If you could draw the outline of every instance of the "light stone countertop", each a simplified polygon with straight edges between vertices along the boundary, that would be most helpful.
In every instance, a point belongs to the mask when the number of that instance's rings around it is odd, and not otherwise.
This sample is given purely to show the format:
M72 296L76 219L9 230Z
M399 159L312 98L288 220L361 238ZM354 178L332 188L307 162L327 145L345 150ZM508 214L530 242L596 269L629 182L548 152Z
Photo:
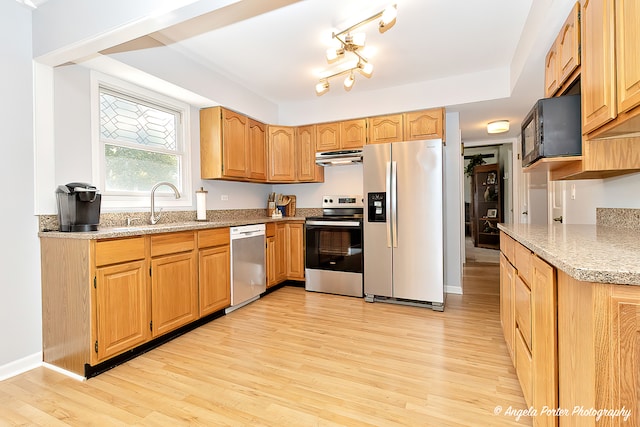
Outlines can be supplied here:
M155 225L138 225L111 227L107 227L99 226L98 231L86 232L71 232L49 231L42 231L38 233L39 237L91 240L126 237L182 231L199 230L253 224L288 221L304 221L306 217L298 216L275 219L266 217L244 218L240 218L236 220L204 221L189 221L169 223L159 223Z
M561 225L498 224L500 229L553 266L579 281L618 284L640 285L640 231L595 225Z

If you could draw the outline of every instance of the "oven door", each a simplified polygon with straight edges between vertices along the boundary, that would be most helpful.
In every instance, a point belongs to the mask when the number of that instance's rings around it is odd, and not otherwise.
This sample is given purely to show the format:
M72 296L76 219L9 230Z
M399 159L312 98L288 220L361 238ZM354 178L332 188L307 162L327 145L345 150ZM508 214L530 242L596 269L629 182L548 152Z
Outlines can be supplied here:
M363 273L362 232L362 226L360 221L336 221L308 220L305 225L306 235L306 256L305 267L309 269L359 273Z

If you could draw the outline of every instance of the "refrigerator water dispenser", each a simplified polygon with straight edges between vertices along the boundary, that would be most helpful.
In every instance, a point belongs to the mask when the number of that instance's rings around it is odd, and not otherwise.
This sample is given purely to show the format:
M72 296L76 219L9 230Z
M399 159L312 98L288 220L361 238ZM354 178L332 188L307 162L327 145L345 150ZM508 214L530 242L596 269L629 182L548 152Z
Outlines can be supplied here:
M368 222L386 222L386 192L373 192L367 194L368 202L367 206L368 216Z

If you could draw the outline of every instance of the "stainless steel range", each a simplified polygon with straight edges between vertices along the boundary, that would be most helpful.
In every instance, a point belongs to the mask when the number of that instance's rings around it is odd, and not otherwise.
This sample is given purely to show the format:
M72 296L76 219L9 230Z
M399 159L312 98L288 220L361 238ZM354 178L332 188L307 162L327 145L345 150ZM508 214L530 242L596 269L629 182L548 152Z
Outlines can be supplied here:
M361 195L335 195L322 197L323 217L308 217L305 224L306 244L306 258L305 262L306 290L320 292L359 297L363 297L363 199Z

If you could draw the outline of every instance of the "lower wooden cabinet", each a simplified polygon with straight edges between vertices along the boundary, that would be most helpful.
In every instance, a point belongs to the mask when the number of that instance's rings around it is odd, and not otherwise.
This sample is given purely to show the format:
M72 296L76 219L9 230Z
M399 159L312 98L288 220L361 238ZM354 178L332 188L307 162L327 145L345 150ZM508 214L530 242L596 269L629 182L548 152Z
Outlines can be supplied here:
M151 258L151 267L152 333L153 337L161 335L193 321L198 318L198 286L196 246L195 232L187 231L188 232L167 233L150 236Z
M271 287L280 283L286 280L304 280L304 222L280 222L266 224L266 253L267 287Z
M140 260L98 268L96 272L95 297L96 305L96 337L94 343L94 350L97 355L97 361L105 360L147 341L151 337L150 326L150 303L148 283L146 279L147 270L145 260Z
M603 416L597 421L595 417L572 413L560 420L560 425L578 426L640 426L640 414L637 409L640 401L640 286L604 284L578 281L560 270L558 276L558 336L559 406L569 408L579 407L587 410L591 408L619 410L619 417Z
M198 315L197 259L194 252L187 252L152 259L151 264L152 313L153 337L161 335L196 320Z
M229 307L231 302L230 287L230 241L229 228L223 228L219 229L198 231L199 260L198 264L199 270L199 316L202 317L223 309Z
M286 244L287 248L286 265L286 274L288 279L293 280L304 280L304 223L300 222L301 223L286 223Z
M275 236L266 237L266 262L267 282L266 284L267 288L271 287L278 284L276 273L276 240Z
M500 296L501 318L506 342L514 364L527 406L535 408L558 408L558 375L556 306L557 302L557 290L556 269L534 254L530 250L501 232L501 257L500 270L501 292ZM534 418L534 426L558 426L558 418L541 413Z
M287 238L286 223L277 223L275 230L275 279L277 283L281 283L287 279L287 267L286 263L287 253L287 246L286 242Z
M508 351L514 364L515 364L515 353L514 349L515 335L515 320L514 322L515 302L514 296L515 290L515 279L516 271L505 255L500 253L500 308L501 322Z
M176 232L99 240L88 240L41 236L42 295L43 299L43 361L82 376L98 365L172 331L203 317L222 310L230 305L230 250L229 227L214 229ZM267 278L270 286L289 280L304 280L304 224L301 220L267 223Z

